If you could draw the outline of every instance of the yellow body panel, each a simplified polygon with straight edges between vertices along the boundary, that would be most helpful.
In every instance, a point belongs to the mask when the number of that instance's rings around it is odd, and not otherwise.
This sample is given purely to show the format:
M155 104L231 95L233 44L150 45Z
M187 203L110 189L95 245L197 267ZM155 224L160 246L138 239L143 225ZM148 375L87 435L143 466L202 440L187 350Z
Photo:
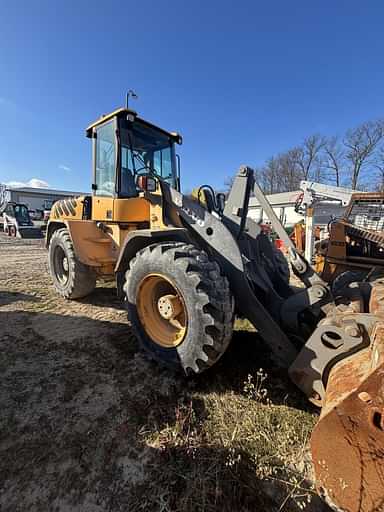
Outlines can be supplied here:
M120 250L124 243L126 237L130 231L140 228L137 224L131 224L127 227L122 228L120 224L105 224L108 231L108 235L113 241L116 248L117 254L117 258Z
M160 187L157 187L156 191L152 192L145 192L144 197L149 201L150 209L150 228L157 230L164 229L168 229L168 224L165 223L164 216L163 196ZM167 211L168 218L167 221L174 227L183 227L179 217L173 213L172 209Z
M97 272L102 275L113 275L115 266L125 239L129 232L138 228L138 224L131 224L128 229L122 229L119 224L104 224L106 232L98 228L95 221L77 220L66 220L65 224L69 231L77 258L83 263L96 268Z
M113 268L114 264L117 259L119 251L117 246L114 242L113 238L99 229L94 221L88 221L68 220L65 223L70 233L77 258L84 264L94 267L98 267L103 274L113 273Z
M118 199L106 197L100 197L94 196L92 203L92 219L96 221L123 222L144 222L149 221L150 215L150 209L148 201L141 197L126 199Z
M92 220L99 221L103 221L107 220L112 221L113 219L113 204L114 198L106 197L100 197L94 196L92 199Z
M136 197L138 198L122 199L114 199L113 216L113 220L116 222L148 222L150 218L150 206L148 201L143 197Z
M114 267L118 259L120 251L126 237L131 230L138 229L146 222L150 226L151 207L149 201L143 197L138 197L127 199L121 199L92 196L92 220L83 220L83 206L84 196L76 198L60 200L53 205L47 232L50 232L50 224L59 222L65 224L69 231L77 258L84 264L94 267L100 275L112 275ZM103 221L103 230L97 227L97 221ZM161 207L158 213L161 218Z

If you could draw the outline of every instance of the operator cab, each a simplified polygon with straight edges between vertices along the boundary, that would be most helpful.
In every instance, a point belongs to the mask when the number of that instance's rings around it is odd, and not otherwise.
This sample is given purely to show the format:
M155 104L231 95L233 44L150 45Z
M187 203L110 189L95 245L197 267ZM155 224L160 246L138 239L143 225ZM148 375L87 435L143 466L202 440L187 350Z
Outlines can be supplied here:
M137 176L148 175L155 176L166 182L172 187L179 190L179 173L175 148L175 144L182 144L181 136L176 133L166 131L138 117L136 112L124 107L101 118L86 129L86 136L93 139L93 171L94 175L92 188L94 195L98 196L118 198L127 198L136 197L140 190L137 185Z
M19 226L33 226L33 223L30 217L28 209L25 204L10 202L7 206L4 212L10 219L15 219Z

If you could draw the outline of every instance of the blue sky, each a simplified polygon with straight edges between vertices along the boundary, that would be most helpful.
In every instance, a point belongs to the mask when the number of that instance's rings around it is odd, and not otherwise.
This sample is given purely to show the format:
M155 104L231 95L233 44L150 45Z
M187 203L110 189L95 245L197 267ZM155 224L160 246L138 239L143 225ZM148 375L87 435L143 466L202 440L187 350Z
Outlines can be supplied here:
M26 181L36 178L46 181L51 187L88 191L91 183L91 162L90 141L84 137L84 128L100 115L122 105L126 89L134 88L140 98L132 105L142 116L167 129L180 131L185 141L180 149L184 190L202 183L209 183L217 187L242 164L258 165L275 153L286 149L313 133L336 134L363 121L383 115L384 1L335 0L311 1L167 1L36 1L0 0L0 181Z

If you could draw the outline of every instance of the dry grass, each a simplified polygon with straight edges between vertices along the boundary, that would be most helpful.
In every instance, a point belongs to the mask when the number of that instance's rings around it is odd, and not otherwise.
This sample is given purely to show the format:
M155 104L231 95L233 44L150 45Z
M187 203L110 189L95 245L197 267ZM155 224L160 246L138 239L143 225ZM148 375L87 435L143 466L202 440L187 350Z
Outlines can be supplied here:
M254 380L250 375L244 385L243 393L231 391L203 393L197 391L185 395L175 408L173 417L164 426L154 423L154 428L142 432L143 440L148 446L162 454L163 464L151 468L151 482L146 502L147 510L157 510L161 499L163 510L193 511L198 510L298 510L311 502L314 496L307 450L307 442L315 421L314 415L281 404L275 405L269 400L267 388L252 387L252 382L258 380L257 373Z
M46 270L44 249L21 242L12 247L2 247L0 238L0 255L3 265L0 271L0 340L2 381L0 385L0 509L5 511L110 512L130 511L182 512L213 511L296 511L309 501L308 511L328 510L312 492L307 440L318 415L290 382L285 372L274 367L269 353L247 322L239 321L231 346L216 366L198 378L186 380L170 374L145 356L130 333L125 314L111 290L104 283L86 300L69 303L57 298L50 285Z

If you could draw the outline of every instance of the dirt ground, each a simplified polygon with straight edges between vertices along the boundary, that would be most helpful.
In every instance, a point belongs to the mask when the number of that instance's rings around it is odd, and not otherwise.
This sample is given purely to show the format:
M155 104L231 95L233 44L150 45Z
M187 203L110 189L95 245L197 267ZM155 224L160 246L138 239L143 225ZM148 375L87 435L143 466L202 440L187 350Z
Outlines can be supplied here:
M312 511L328 510L315 495L311 487L311 472L308 458L307 441L317 415L288 381L284 373L273 368L266 350L254 332L237 332L228 352L215 368L198 378L187 380L173 375L146 357L131 333L126 313L110 285L100 283L92 295L80 301L65 301L55 294L48 274L45 249L41 240L14 240L0 234L0 506L1 511L75 511L96 512L135 511L298 510L305 506Z

